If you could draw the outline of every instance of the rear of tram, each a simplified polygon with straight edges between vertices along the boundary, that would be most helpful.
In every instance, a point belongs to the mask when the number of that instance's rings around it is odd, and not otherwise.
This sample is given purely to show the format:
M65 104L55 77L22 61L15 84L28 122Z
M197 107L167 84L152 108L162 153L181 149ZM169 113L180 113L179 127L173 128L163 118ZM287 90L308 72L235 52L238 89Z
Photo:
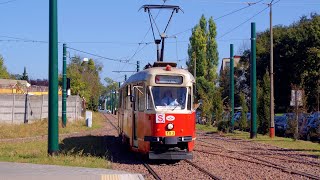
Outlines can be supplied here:
M166 69L166 73L160 73L155 75L150 79L150 83L146 90L147 94L147 111L152 113L148 113L151 126L151 136L145 136L144 141L150 142L150 147L149 158L152 159L193 159L192 151L194 147L195 133L195 112L192 108L193 100L193 90L194 78L187 70L179 70L179 74L174 72L170 73L171 68L167 66Z

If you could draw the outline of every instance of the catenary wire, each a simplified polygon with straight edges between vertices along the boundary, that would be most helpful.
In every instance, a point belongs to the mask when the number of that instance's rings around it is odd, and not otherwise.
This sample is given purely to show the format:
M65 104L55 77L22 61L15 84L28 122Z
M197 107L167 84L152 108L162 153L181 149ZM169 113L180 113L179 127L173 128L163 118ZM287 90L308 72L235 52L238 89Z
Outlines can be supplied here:
M245 21L241 23L235 27L230 30L219 37L216 39L220 39L228 34L232 32L249 21L263 12L268 9L269 9L269 6L265 8L260 11ZM272 4L274 5L281 1L282 0L279 0L274 3Z
M8 0L10 1L0 2L0 5L7 4L18 0Z
M98 57L102 59L113 61L119 62L122 63L136 65L136 63L132 63L128 62L128 60L117 59L105 57L100 55L95 54L81 50L70 47L66 47L69 49L80 52L86 54L93 56Z
M215 21L218 20L219 20L227 16L231 15L235 13L243 10L253 6L262 2L263 1L265 0L261 0L256 2L241 8L235 10L223 15L219 17L214 19ZM193 29L194 28L189 28L189 29L179 32L170 36L170 37L179 35L187 32Z

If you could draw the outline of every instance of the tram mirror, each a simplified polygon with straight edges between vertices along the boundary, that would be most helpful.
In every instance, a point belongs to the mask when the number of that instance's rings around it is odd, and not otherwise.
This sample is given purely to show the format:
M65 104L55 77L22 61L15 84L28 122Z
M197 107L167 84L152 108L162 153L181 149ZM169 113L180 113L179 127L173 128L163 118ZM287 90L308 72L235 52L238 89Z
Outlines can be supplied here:
M139 93L144 94L142 90L143 90L143 86L133 86L133 92L135 88L137 89ZM132 92L131 94L133 94Z
M200 103L194 103L193 106L194 111L195 110L200 107Z
M203 100L202 99L198 100L197 104L196 101L193 105L193 109L195 110L201 106L203 102Z

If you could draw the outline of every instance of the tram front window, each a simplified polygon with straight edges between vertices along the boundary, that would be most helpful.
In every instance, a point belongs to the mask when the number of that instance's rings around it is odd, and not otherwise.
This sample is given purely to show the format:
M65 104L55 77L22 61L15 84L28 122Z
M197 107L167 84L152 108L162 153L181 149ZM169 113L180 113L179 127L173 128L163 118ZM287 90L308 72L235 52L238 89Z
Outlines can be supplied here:
M185 87L151 87L151 90L153 95L155 107L157 109L164 109L181 110L186 108L187 94L187 88Z

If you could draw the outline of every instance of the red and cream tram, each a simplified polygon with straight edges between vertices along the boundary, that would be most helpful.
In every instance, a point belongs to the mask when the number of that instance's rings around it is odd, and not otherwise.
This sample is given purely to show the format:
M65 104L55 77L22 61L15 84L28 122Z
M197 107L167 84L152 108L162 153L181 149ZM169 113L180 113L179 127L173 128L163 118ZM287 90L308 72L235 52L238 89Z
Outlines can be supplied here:
M122 138L122 142L128 144L131 150L149 155L149 159L193 159L192 151L194 147L195 137L195 111L192 106L193 102L193 86L195 80L191 73L186 70L176 68L176 63L160 62L155 62L153 67L144 70L133 75L121 86L119 99L118 118L119 134Z

